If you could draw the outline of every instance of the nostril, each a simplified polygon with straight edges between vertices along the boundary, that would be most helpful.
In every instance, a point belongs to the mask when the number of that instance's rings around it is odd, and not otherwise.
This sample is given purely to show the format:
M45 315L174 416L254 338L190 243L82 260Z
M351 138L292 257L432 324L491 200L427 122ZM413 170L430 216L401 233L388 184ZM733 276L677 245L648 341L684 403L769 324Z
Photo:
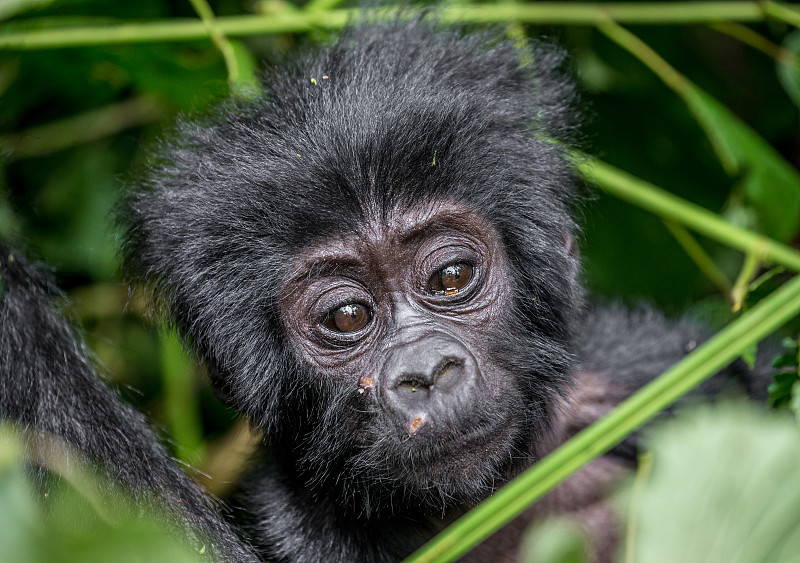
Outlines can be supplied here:
M435 385L442 387L446 387L453 383L457 380L459 375L463 370L464 364L464 360L457 358L445 358L437 367L433 374L433 383L431 384L431 388Z
M403 378L396 384L395 389L398 393L405 395L416 395L418 394L426 396L434 386L424 378L411 376Z
M396 388L407 388L413 390L419 388L425 388L430 387L428 383L424 382L422 378L411 377L402 379L397 383Z
M435 333L410 342L398 345L390 350L379 373L377 386L383 406L391 413L400 428L409 436L443 436L462 418L469 418L478 400L479 371L476 360L465 346L453 338L439 333Z

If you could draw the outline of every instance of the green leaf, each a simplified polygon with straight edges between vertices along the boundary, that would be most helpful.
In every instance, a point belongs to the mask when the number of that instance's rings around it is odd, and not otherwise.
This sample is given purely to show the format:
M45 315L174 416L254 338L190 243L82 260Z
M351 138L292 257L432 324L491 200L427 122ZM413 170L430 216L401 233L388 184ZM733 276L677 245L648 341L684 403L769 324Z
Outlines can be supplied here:
M201 554L206 550L197 541L182 533L158 511L133 500L111 482L70 456L62 443L53 443L41 472L47 478L32 478L30 463L36 461L39 468L42 459L26 459L23 439L8 425L0 425L0 547L0 561L48 563L98 563L112 561L168 561L178 563L197 563L209 559ZM48 437L40 436L41 444L49 448Z
M748 309L765 298L784 283L787 279L783 275L787 269L781 267L775 267L762 274L748 284L747 293L745 300L745 305Z
M654 463L650 481L640 494L633 530L637 533L634 539L635 561L696 563L723 562L752 563L797 561L800 545L800 437L797 426L785 417L772 416L749 405L733 403L684 414L649 437Z
M739 186L747 201L758 212L759 226L764 233L781 241L789 241L800 229L800 175L762 138L727 109L724 105L692 83L687 82L681 94L705 132L725 169L731 175L739 178Z
M745 348L742 352L741 357L744 362L748 365L750 369L754 369L758 350L758 343L752 343Z
M782 342L782 346L789 349L789 351L776 357L772 362L772 367L779 369L780 371L773 374L773 382L768 386L769 400L769 405L774 408L778 408L791 402L793 389L800 380L800 341L790 338L785 338Z
M783 354L777 357L772 361L771 365L775 368L796 367L797 365L797 358L794 352Z
M768 387L769 401L770 408L778 408L784 406L790 402L792 394L792 388L798 380L797 374L793 372L780 372L773 375L773 380Z

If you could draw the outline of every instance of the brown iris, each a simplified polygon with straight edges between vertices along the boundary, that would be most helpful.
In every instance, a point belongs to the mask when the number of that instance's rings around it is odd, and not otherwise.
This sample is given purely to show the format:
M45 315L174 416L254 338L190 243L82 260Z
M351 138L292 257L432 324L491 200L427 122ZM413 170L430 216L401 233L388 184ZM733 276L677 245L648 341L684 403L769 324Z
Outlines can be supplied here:
M473 275L473 269L471 265L466 263L455 263L449 265L434 273L429 282L429 287L431 292L436 295L452 295L457 293L467 286Z
M327 328L333 331L345 333L354 332L361 330L368 324L371 317L369 310L365 305L358 303L351 303L339 307L328 314L322 324Z

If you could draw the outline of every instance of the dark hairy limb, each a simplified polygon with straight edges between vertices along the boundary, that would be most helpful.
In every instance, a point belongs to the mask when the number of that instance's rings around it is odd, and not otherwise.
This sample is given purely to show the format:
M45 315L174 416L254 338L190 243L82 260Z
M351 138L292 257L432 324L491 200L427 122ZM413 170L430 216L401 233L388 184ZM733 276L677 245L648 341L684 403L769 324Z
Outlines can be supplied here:
M28 262L19 253L0 245L0 278L3 282L0 297L0 418L15 421L23 435L29 435L37 456L48 455L47 449L58 449L62 441L86 456L86 460L98 468L142 504L150 504L165 513L181 536L188 537L191 546L199 552L205 547L211 560L254 561L254 556L237 538L231 527L219 516L214 502L185 474L157 441L143 415L124 403L98 378L87 351L54 302L63 298L50 275L42 268Z

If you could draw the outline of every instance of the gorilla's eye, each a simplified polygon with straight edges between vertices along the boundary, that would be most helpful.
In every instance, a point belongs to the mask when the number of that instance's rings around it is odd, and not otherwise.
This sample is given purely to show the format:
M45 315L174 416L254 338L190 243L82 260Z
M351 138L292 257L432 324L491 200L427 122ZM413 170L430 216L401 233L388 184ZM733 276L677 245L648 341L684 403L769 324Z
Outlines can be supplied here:
M351 303L339 307L329 312L321 324L332 331L346 333L355 332L361 330L369 323L371 316L369 309L365 305L358 303Z
M460 262L448 265L440 270L433 274L429 281L429 287L431 292L436 295L452 295L457 293L463 289L470 281L473 275L473 267L467 263Z

